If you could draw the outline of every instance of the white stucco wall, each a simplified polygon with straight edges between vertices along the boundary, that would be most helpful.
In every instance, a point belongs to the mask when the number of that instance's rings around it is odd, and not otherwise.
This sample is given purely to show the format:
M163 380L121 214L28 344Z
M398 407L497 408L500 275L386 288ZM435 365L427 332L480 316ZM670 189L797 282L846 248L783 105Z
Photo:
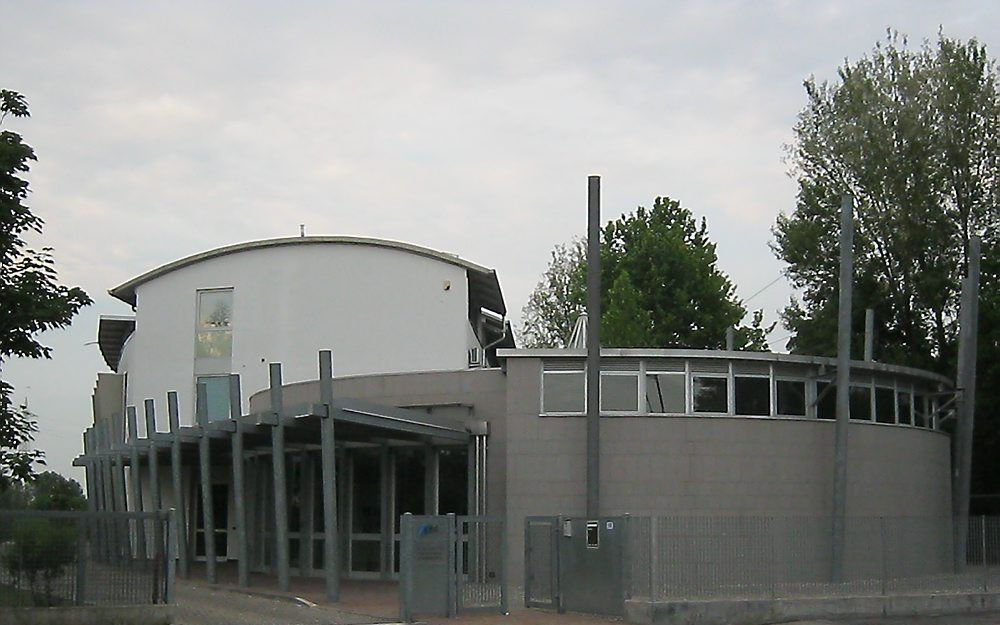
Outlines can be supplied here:
M468 349L476 344L468 322L468 286L465 268L404 251L367 245L327 244L259 248L207 259L162 275L136 288L136 328L123 353L120 370L127 374L126 403L139 406L146 397L156 400L158 430L167 430L166 391L177 390L182 424L193 424L195 371L194 360L197 290L213 288L233 288L232 372L241 374L244 411L250 394L268 386L268 362L282 362L284 383L317 378L317 350L332 348L335 375L466 369Z

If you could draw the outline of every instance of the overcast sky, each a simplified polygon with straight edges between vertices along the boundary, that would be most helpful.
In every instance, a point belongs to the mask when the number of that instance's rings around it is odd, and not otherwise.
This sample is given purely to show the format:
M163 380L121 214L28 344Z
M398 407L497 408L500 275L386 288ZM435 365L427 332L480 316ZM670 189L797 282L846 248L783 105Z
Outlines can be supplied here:
M70 466L90 417L90 396L97 372L106 370L95 341L99 314L129 314L129 308L106 294L107 289L165 262L229 243L297 234L301 222L310 234L342 234L392 238L451 252L496 269L515 320L544 268L553 245L585 232L586 175L602 174L604 216L610 219L667 194L706 219L722 265L745 299L778 277L782 268L768 248L774 217L793 208L795 189L781 156L804 100L802 80L811 75L832 79L844 58L857 59L893 26L917 42L937 34L980 38L995 56L1000 48L1000 2L890 2L356 2L276 3L0 2L2 87L27 96L33 117L9 125L35 147L39 160L32 168L30 206L48 222L41 242L54 247L62 282L84 287L96 301L68 329L42 337L55 350L53 360L8 362L2 373L40 419L39 447L47 451L51 469L81 478ZM773 320L792 293L783 278L747 303ZM774 349L782 349L787 333L780 326L772 335Z

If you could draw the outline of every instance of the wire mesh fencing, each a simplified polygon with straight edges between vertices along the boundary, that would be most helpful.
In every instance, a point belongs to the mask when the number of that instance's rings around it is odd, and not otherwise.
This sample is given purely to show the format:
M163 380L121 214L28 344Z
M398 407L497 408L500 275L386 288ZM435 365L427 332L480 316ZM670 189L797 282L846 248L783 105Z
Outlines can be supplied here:
M506 544L503 520L497 517L471 516L458 516L456 521L457 569L457 611L480 610L507 611L505 589L505 566Z
M75 605L138 605L168 603L171 584L169 513L16 511L0 511L0 607L45 607Z
M951 518L919 518L859 517L847 519L842 567L835 571L833 559L833 530L831 518L718 516L629 517L625 566L629 597L654 601L856 596L989 591L1000 590L1000 518L975 517L970 520L965 563L956 563L954 524Z

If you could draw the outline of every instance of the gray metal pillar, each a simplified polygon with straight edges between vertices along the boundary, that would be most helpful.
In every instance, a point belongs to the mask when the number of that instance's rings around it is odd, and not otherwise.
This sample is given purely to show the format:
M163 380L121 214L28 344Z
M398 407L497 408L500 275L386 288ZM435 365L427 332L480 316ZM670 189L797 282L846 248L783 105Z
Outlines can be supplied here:
M88 512L97 512L97 502L96 498L97 482L95 474L94 464L93 447L91 441L91 431L89 428L83 432L83 444L85 465L86 487Z
M978 336L978 323L981 241L977 235L969 239L967 278L963 282L960 317L958 367L956 385L959 395L957 410L957 424L955 436L955 468L953 478L953 506L956 524L954 549L956 570L963 571L967 563L967 547L971 482L972 448L973 444Z
M864 356L864 361L871 362L874 358L874 310L868 307L865 312Z
M139 447L140 443L137 431L137 414L134 406L127 406L126 411L126 418L129 441L130 461L130 477L129 484L133 510L140 513L144 510L142 497L140 455ZM136 558L145 559L146 555L146 543L144 523L136 521Z
M249 587L249 557L247 523L244 442L245 424L241 421L242 412L240 376L232 373L229 377L229 388L230 418L235 422L235 429L231 435L231 453L233 477L234 512L237 552L238 584L242 587Z
M431 445L427 445L425 449L425 474L424 513L427 515L435 515L439 514L439 480L440 476L439 467L439 450Z
M208 423L207 390L205 384L199 383L196 388L196 418L198 426L199 446L199 456L203 535L206 579L211 583L216 583L216 564L214 514L212 495L212 486L210 442Z
M851 324L853 279L853 198L846 193L842 198L841 214L839 291L837 353L835 442L832 534L832 579L836 582L843 580L843 570L846 533L847 483L847 454L849 414Z
M285 449L285 433L283 421L284 410L283 403L281 363L271 363L269 368L271 409L275 417L275 424L272 428L272 452L276 546L275 554L279 590L288 591L290 586L289 541Z
M386 445L382 445L380 452L380 496L381 544L380 555L382 580L391 578L393 566L393 560L392 556L394 529L393 509L394 481L393 458L390 448Z
M97 424L97 432L101 454L101 465L102 477L104 482L103 495L103 502L106 511L115 511L114 498L114 483L112 477L111 461L109 439L107 433L106 422L103 420Z
M728 326L726 330L725 336L726 350L731 351L735 351L735 328L732 326Z
M467 447L467 515L474 516L480 514L478 509L479 455L479 437L474 435L470 437Z
M185 495L183 485L182 462L182 444L180 430L177 393L171 390L167 395L169 426L172 435L171 448L171 466L174 506L176 510L175 521L177 527L176 540L178 559L178 572L184 578L189 578L189 553L187 543L188 536L187 519L187 509L185 505Z
M153 399L145 399L144 404L144 412L146 428L146 434L148 449L148 459L150 482L150 500L153 511L159 512L162 508L161 487L158 466L158 451L157 444L154 438L157 431L155 416L155 408ZM161 522L153 521L153 545L151 555L163 551L164 539Z
M586 367L586 416L587 432L586 457L586 511L588 517L597 517L600 513L600 378L601 287L600 230L600 176L588 176L588 231L587 254L587 289L586 310L588 317L586 344L587 348Z
M337 518L338 510L338 487L335 450L335 420L333 416L332 357L330 350L321 350L319 354L320 401L325 407L325 414L321 421L321 457L324 529L324 569L326 585L326 597L328 601L337 602L340 598L340 555Z
M113 451L112 458L113 502L115 511L127 511L124 458L125 454L124 432L120 432L115 420L121 419L121 415L116 413L112 417L112 422L108 423L109 448Z
M153 511L160 511L162 507L157 456L158 451L157 444L154 438L156 431L154 400L147 398L144 402L144 412L146 428L146 434L148 450L148 459L150 479L150 499Z
M114 511L114 496L113 492L114 484L112 477L111 459L109 454L107 432L101 421L95 425L95 433L97 437L99 453L98 457L101 487L101 504L104 511L110 512ZM117 545L118 529L110 519L103 519L102 523L104 540L102 546L102 556L108 560L115 556Z

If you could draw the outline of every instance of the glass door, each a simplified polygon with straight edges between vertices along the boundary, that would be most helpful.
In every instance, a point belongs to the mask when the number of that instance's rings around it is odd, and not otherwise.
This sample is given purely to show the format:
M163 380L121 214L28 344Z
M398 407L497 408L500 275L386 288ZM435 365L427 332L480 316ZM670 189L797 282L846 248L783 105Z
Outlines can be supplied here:
M349 571L353 577L378 577L381 572L381 552L382 530L381 505L381 458L379 449L355 449L351 455L350 482L350 518L351 522L350 537Z
M214 483L212 487L213 537L216 561L225 561L228 557L228 531L229 509L229 485L225 483ZM195 559L205 561L205 534L202 507L201 488L199 483L196 494L195 525L194 533L195 543Z

